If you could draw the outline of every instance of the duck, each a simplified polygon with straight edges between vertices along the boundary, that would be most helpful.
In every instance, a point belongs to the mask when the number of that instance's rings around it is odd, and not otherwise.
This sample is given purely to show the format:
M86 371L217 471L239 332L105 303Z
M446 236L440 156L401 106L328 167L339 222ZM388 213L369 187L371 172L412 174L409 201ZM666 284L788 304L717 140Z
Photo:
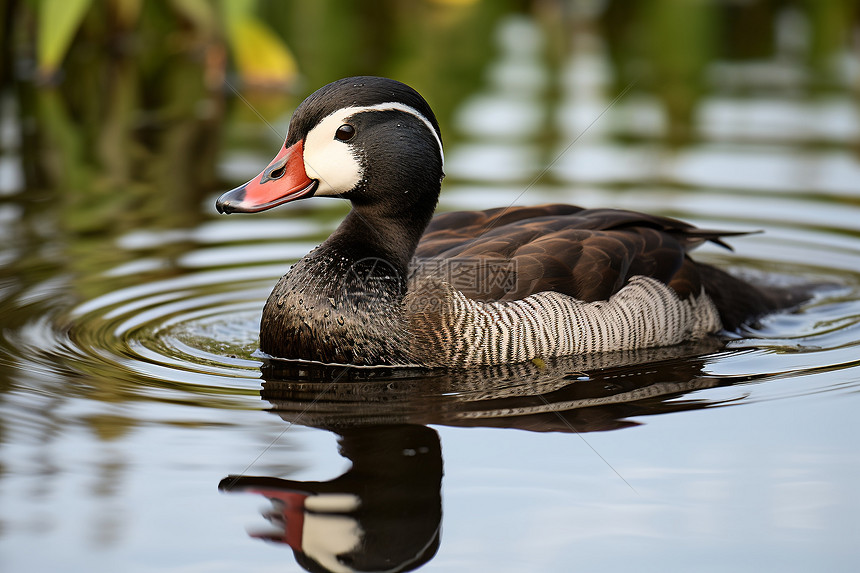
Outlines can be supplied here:
M673 218L619 209L587 208L565 204L496 207L485 210L449 212L434 216L444 177L444 152L439 124L428 103L416 90L396 80L369 75L340 79L315 90L294 110L283 147L259 175L216 199L218 213L257 213L289 202L319 197L341 198L351 202L351 210L329 238L293 265L275 285L262 311L259 350L270 358L358 366L411 366L461 368L546 360L554 357L674 345L731 331L772 312L797 306L810 296L805 289L757 285L690 257L690 251L707 242L730 248L724 239L747 233L703 229Z

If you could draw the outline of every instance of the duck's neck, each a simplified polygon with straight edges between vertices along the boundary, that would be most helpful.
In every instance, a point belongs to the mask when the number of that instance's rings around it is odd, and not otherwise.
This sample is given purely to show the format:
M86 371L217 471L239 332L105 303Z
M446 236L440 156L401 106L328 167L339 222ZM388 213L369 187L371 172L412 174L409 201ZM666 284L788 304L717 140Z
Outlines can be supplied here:
M409 263L433 212L410 213L409 217L386 216L373 208L354 205L353 209L333 234L321 245L297 263L277 284L265 306L261 323L261 350L275 356L335 363L372 364L401 364L410 362L408 334L401 304L406 291Z
M355 206L332 235L319 247L320 251L350 260L354 263L374 259L396 271L403 280L407 276L408 268L422 234L432 215L432 210L427 216L393 217L382 217L371 209Z

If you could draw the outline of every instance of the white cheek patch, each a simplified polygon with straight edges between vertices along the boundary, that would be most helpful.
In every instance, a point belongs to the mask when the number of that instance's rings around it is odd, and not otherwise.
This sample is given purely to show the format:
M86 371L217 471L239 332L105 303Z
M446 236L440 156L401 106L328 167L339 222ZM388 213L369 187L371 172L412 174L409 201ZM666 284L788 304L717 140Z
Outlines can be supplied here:
M442 162L444 163L444 155L441 141L431 122L415 108L398 102L385 102L369 106L356 106L339 109L319 122L306 136L304 146L304 162L306 173L310 178L320 180L315 196L338 196L348 192L356 187L363 177L363 170L359 159L349 143L338 140L334 137L336 130L355 114L370 111L398 111L410 114L417 118L425 125L436 141Z
M337 556L357 550L363 539L363 532L357 521L349 516L306 513L304 519L301 548L306 554L330 571L338 573L349 573L356 571L340 561Z
M355 188L361 180L363 175L361 165L351 146L334 138L334 133L344 122L345 117L340 111L325 118L309 132L305 139L304 148L304 163L307 176L320 181L315 196L335 196L343 194Z

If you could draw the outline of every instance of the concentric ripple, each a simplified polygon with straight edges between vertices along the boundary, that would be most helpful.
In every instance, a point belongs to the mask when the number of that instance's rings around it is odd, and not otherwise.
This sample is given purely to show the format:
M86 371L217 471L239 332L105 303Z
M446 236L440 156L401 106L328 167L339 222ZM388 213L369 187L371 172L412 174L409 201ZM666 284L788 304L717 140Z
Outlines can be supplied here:
M260 363L250 356L256 347L260 310L272 283L270 267L204 271L115 291L78 306L71 314L70 338L80 352L93 354L103 362L150 379L225 390L256 389Z
M594 407L593 397L573 397L565 388L574 382L625 379L624 387L599 398L605 404L639 400L646 396L664 396L665 400L707 388L709 405L773 399L815 392L856 390L857 381L839 374L860 366L857 351L860 341L860 282L850 263L858 248L853 243L822 232L804 231L805 249L839 244L835 266L827 269L770 259L779 236L757 241L756 257L737 259L707 251L702 257L740 273L782 281L818 280L823 283L816 298L796 312L776 314L708 348L681 349L674 354L609 357L602 361L557 361L553 364L424 376L416 373L390 372L363 381L364 395L356 395L348 386L355 377L316 372L309 383L306 369L266 368L256 354L261 309L275 281L295 259L311 248L315 239L283 222L281 232L243 221L218 226L220 233L205 225L196 231L137 234L118 241L131 255L167 249L192 237L197 243L171 265L155 257L143 257L106 270L96 281L103 293L72 306L54 296L70 288L59 279L37 285L18 297L19 304L42 304L45 308L16 329L5 329L4 337L20 370L59 375L98 387L101 382L136 398L195 404L214 397L227 407L260 407L261 377L270 382L262 397L285 413L312 412L320 424L348 419L372 421L394 414L419 423L487 423L501 411L518 412L525 417L561 409ZM814 384L747 385L751 381L798 379L824 373ZM396 387L389 387L391 377L400 377ZM223 238L240 237L224 245ZM571 378L571 371L585 374ZM530 403L538 395L543 402Z
M142 398L147 397L174 402L198 403L201 394L259 396L260 361L250 357L257 345L260 311L273 281L273 268L260 266L226 270L205 270L159 280L144 281L138 285L112 291L67 310L53 309L18 328L5 330L5 345L14 349L13 364L24 373L38 371L43 375L34 378L44 381L56 378L50 374L81 380L84 385L98 387L101 380L115 390Z

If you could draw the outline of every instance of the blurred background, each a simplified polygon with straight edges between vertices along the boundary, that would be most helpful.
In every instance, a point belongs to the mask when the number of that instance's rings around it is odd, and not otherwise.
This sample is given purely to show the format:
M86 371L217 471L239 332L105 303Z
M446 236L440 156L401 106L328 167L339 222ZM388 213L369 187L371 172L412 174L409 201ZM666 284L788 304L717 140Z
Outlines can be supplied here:
M610 101L619 96L629 111L592 129L632 142L643 139L670 147L725 137L737 123L746 122L747 139L764 142L786 136L799 140L799 130L823 122L841 123L840 106L855 107L860 81L857 61L859 4L852 0L569 0L499 1L449 0L354 2L337 1L187 0L7 0L0 15L0 80L4 126L2 192L7 197L27 188L28 197L63 203L60 228L72 242L88 233L143 224L190 225L210 213L198 207L207 194L230 185L255 169L234 173L231 150L268 146L285 133L290 111L310 92L336 78L365 74L391 76L414 86L434 106L449 149L482 133L514 139L527 131L536 154L513 161L547 165L565 144L582 135ZM802 135L808 145L833 143L823 127ZM855 125L841 125L842 141L858 152ZM559 174L549 170L539 181L556 182ZM726 103L739 99L749 103L735 111ZM856 123L855 109L843 117Z
M303 201L250 218L217 216L214 198L260 172L282 143L292 111L304 97L330 81L352 75L385 75L412 85L429 101L441 124L447 164L440 210L554 202L637 209L684 218L701 226L767 232L732 241L736 254L705 246L696 257L772 281L829 281L842 287L796 315L779 317L738 334L727 351L681 370L704 371L711 386L761 379L769 382L697 395L702 405L759 403L759 408L709 409L707 414L648 424L647 429L605 432L591 439L645 495L636 498L590 451L569 457L569 440L519 431L440 429L445 457L445 536L434 564L439 570L542 568L565 571L573 554L589 570L628 570L630 559L678 557L686 568L701 569L703 554L717 570L855 569L860 462L856 455L860 292L860 3L855 0L312 0L5 0L0 7L0 548L9 570L243 571L250 562L268 571L299 569L245 536L242 525L256 516L252 504L217 495L218 480L243 469L295 479L334 475L344 466L327 431L285 427L260 398L260 361L255 358L259 312L272 285L288 266L329 235L349 207L341 201ZM597 416L590 430L637 425Z

